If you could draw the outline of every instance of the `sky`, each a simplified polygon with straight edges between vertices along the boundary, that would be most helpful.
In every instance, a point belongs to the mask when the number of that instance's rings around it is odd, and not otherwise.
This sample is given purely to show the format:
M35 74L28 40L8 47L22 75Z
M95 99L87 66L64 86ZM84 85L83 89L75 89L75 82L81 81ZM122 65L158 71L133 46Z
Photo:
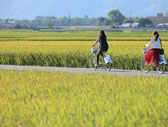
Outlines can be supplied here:
M52 16L59 17L68 16L70 12L71 17L84 17L82 16L87 15L90 17L107 17L108 12L112 10L120 10L120 12L124 15L128 17L130 17L130 13L132 17L139 17L156 16L157 13L160 12L164 14L168 13L168 0L0 0L0 19L8 19L6 18L15 19L33 19L37 16Z

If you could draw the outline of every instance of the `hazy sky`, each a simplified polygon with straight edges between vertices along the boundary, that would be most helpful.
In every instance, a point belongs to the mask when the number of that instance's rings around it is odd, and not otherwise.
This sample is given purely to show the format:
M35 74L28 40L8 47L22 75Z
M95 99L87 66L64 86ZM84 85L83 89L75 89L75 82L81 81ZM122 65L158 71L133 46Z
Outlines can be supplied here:
M0 18L7 19L5 18L26 19L32 19L36 17L37 16L54 16L59 17L68 16L70 11L71 17L84 17L82 16L87 15L90 17L106 17L109 11L112 10L116 9L120 10L122 14L126 16L130 16L130 10L132 16L137 17L155 16L157 12L167 13L168 11L168 0L0 0Z

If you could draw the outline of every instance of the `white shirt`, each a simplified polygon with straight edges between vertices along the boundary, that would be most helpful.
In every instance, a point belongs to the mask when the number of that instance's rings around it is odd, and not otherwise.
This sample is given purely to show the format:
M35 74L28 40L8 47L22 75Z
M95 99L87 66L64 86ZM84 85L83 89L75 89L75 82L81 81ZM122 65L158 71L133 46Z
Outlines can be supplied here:
M156 41L154 40L156 39L152 38L150 43L146 44L145 46L149 48L152 46L152 48L160 49L161 47L161 39L159 37Z

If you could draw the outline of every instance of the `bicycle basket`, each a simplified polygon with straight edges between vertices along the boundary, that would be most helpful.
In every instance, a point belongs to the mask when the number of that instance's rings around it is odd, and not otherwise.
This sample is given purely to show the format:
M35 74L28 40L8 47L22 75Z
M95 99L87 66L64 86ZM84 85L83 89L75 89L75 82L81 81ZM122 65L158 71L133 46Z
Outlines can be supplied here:
M104 58L105 63L107 64L108 63L112 63L112 59L110 55L105 55Z
M91 53L97 53L99 49L99 47L93 47L95 48L91 48Z
M144 54L150 49L148 48L143 48L142 51L143 55Z
M164 64L162 63L167 64L167 61L165 57L160 55L159 58L159 64Z

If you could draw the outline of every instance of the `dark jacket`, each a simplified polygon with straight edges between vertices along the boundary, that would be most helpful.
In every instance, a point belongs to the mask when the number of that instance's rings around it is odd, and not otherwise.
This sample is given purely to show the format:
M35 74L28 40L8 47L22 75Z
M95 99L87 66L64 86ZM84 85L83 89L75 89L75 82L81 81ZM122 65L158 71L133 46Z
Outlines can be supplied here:
M108 45L107 40L108 39L104 40L99 39L100 45L100 49L103 51L107 51L108 49Z

